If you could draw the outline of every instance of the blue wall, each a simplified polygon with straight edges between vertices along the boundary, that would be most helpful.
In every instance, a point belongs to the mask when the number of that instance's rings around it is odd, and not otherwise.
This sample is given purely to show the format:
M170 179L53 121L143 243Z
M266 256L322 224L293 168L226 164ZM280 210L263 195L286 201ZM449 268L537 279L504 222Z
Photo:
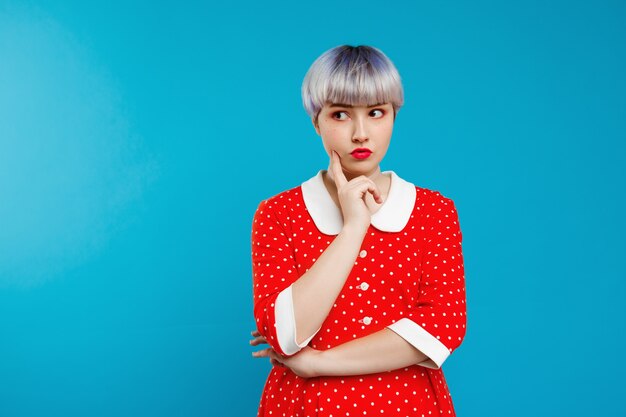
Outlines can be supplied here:
M405 83L406 105L398 115L391 147L380 168L393 170L417 185L437 190L456 201L464 237L468 316L467 339L443 366L459 416L577 416L626 414L623 391L626 303L624 195L626 158L626 7L623 2L537 1L511 2L336 2L304 4L255 2L189 2L185 5L149 2L0 1L0 417L53 416L254 416L270 365L266 359L251 359L250 331L254 328L250 255L251 218L260 200L297 185L327 166L327 158L300 102L300 85L307 68L320 53L339 44L370 44L380 48L396 63Z

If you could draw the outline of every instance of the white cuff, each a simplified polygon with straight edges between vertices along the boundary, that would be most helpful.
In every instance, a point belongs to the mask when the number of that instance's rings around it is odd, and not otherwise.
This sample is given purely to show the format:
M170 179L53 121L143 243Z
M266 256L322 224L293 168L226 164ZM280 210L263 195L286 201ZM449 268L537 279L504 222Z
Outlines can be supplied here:
M435 337L409 318L405 317L386 327L395 332L429 358L417 364L432 369L439 369L450 353L447 347Z
M291 285L284 290L280 292L275 302L275 307L276 329L278 341L281 348L286 355L290 355L294 354L306 346L321 328L314 332L315 333L298 345L296 341L296 329L295 316L293 306L292 290Z

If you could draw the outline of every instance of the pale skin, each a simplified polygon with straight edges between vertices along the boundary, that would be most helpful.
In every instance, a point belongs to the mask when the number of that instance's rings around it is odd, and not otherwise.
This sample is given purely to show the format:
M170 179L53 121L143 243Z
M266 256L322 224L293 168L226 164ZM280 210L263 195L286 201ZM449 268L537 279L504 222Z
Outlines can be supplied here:
M351 270L371 221L371 215L377 211L384 202L390 188L390 177L381 173L379 164L388 148L395 118L392 104L387 103L371 107L328 104L323 107L314 126L330 156L329 168L323 175L324 182L333 200L341 209L344 220L342 230L309 270L293 283L292 290L296 328L296 342L301 343L321 327L340 293ZM289 367L299 377L334 376L368 374L397 369L413 365L427 359L425 355L390 329L386 328L367 336L353 340L327 350L317 350L307 346L291 357L285 357L275 352L271 347L251 353L255 357L268 357L273 365ZM350 153L354 148L369 148L373 153L366 159L356 159ZM250 344L254 346L268 342L256 329Z

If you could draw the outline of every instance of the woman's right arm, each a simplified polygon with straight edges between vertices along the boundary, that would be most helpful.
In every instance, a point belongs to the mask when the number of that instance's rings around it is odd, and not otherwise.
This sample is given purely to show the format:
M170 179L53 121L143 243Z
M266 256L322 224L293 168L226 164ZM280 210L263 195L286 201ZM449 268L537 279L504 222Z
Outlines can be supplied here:
M311 268L294 283L291 287L295 322L296 344L300 344L318 331L329 313L341 291L350 273L367 230L360 227L345 224L342 230L316 261Z
M365 193L372 193L377 201L382 204L382 198L374 182L365 176L357 177L348 182L343 173L338 155L334 153L329 172L336 184L344 221L342 230L308 270L303 275L298 276L291 243L280 222L272 212L272 204L267 201L262 202L256 212L253 224L252 244L254 283L254 308L258 331L277 353L285 356L292 355L305 346L321 327L340 293L351 270L372 218L364 200Z
M319 330L343 287L352 267L366 232L368 228L350 223L345 225L333 241L304 274L299 275L291 240L282 222L275 213L275 208L272 202L265 200L259 206L253 219L252 245L254 313L258 331L276 352L284 356L290 356L302 349Z

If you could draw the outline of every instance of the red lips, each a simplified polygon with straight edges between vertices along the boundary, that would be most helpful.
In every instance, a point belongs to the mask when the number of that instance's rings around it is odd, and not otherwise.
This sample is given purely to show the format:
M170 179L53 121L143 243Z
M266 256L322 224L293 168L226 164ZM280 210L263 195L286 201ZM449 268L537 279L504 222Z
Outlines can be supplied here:
M369 157L372 152L372 151L367 148L358 148L354 150L351 153L352 156L358 159L364 159Z

